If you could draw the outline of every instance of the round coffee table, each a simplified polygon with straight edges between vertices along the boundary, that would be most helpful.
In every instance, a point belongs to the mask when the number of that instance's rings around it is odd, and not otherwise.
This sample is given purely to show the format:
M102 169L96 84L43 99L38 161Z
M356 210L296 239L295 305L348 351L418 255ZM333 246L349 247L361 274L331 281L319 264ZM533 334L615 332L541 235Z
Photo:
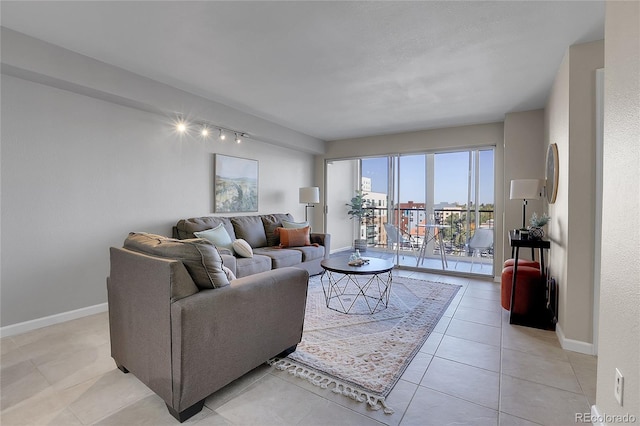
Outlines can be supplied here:
M321 265L324 269L321 279L327 308L346 314L373 314L386 308L388 304L392 280L392 270L394 266L393 262L384 259L370 258L368 263L361 266L349 266L347 257L337 257L321 261ZM327 282L325 283L325 275L327 275Z

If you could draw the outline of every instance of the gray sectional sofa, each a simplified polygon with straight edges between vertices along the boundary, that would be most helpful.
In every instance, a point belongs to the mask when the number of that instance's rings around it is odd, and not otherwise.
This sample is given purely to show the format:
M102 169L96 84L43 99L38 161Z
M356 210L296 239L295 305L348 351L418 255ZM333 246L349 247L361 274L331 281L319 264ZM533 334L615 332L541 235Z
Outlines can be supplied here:
M330 235L321 233L310 233L310 245L286 248L279 248L280 240L274 233L277 228L282 227L282 221L294 222L294 218L289 214L270 214L265 215L234 216L230 217L211 216L185 219L179 221L173 229L173 237L179 239L195 238L194 232L205 231L216 227L222 224L232 239L244 239L253 248L253 257L249 258L223 254L222 256L224 263L238 278L261 272L284 267L293 266L307 270L311 276L323 272L320 262L324 259L329 259L330 249Z
M174 229L175 238L143 233L130 233L122 248L111 247L110 252L110 274L107 280L111 354L120 371L134 375L164 400L170 413L181 422L196 414L203 408L206 397L277 355L283 356L294 351L302 336L309 274L321 272L320 261L329 253L329 235L313 234L310 239L315 245L279 249L273 230L281 225L281 219L294 220L290 215L262 215L231 218L212 217L181 220ZM255 254L251 257L237 257L227 254L220 255L218 248L210 240L193 239L194 233L220 224L224 224L231 236L244 239L250 243ZM229 274L225 267L229 268L236 277Z

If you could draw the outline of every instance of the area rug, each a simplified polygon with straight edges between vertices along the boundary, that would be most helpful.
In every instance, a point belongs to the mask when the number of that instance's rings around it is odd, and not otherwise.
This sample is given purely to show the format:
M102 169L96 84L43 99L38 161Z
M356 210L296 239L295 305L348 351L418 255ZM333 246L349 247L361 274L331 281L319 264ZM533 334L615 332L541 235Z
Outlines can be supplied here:
M388 307L378 313L363 315L343 314L327 308L320 278L312 276L309 286L302 341L298 345L296 351L285 358L277 358L269 362L276 367L319 386L369 404L372 409L383 409L386 414L394 413L385 400L411 361L420 349L444 313L461 286L394 276Z

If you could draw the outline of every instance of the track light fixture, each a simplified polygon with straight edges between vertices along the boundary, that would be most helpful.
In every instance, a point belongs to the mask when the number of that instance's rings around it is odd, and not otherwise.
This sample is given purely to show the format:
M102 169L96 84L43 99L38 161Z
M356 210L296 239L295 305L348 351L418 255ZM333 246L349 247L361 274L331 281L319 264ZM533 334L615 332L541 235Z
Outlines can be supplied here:
M216 129L218 132L218 139L221 141L225 141L227 133L234 134L236 143L241 143L243 138L250 138L250 136L246 133L212 124L208 122L198 121L189 122L181 116L178 116L174 121L175 131L179 134L190 134L193 129L199 129L200 136L204 139L208 139Z

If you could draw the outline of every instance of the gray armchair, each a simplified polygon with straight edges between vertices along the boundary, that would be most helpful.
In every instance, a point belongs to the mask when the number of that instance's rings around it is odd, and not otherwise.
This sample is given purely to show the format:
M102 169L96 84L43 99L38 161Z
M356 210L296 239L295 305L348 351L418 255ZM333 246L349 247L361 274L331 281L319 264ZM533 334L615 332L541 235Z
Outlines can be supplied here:
M309 274L305 270L288 267L260 273L231 281L230 285L213 289L198 289L182 262L118 248L111 248L111 271L107 281L111 346L111 353L119 369L126 373L131 372L164 400L171 414L181 422L202 410L206 397L278 354L292 352L301 339Z

